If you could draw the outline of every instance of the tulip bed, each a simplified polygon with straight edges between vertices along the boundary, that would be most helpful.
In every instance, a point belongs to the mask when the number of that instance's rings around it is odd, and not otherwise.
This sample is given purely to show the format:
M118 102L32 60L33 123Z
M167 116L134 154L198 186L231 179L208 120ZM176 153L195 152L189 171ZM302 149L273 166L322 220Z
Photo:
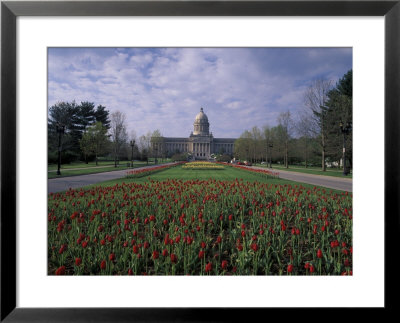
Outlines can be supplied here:
M279 177L279 173L271 170L263 169L259 169L246 166L239 165L235 164L226 164L229 165L231 167L247 171L248 172L256 173L257 174L263 177L270 178L275 178Z
M165 170L168 168L176 167L180 165L186 163L184 162L177 162L175 163L162 165L154 167L146 168L141 168L133 170L128 171L126 176L128 177L126 178L139 178L149 176L161 171Z
M224 166L216 164L217 163L207 162L189 162L182 166L182 169L187 170L223 170L224 168Z
M48 274L53 275L263 275L352 275L352 195L346 192L339 192L321 188L286 184L272 184L265 179L259 181L202 179L174 179L154 180L158 174L154 174L154 178L137 182L131 180L127 183L72 190L48 195ZM177 172L176 168L164 172Z

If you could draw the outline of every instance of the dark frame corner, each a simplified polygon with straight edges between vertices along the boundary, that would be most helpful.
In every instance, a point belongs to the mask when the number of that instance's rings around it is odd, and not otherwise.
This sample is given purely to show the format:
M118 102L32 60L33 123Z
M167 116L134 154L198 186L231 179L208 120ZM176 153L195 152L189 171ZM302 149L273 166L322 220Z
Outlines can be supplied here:
M396 311L395 289L399 284L399 276L394 261L398 254L397 242L393 239L399 236L400 231L399 206L400 202L399 187L399 164L400 146L399 142L400 102L400 0L367 0L339 1L331 0L307 1L295 0L289 1L263 0L259 1L86 1L69 2L65 1L2 1L1 6L1 224L1 264L0 299L1 303L0 320L8 322L26 322L30 321L51 322L121 322L134 321L138 322L197 321L237 321L243 312L252 315L265 315L266 309L225 309L221 308L207 309L107 309L52 309L42 308L38 309L16 308L16 270L16 132L16 17L22 16L196 16L385 16L385 187L385 311ZM382 265L371 262L372 267ZM371 243L373 243L373 233L371 233ZM382 312L378 313L380 319Z

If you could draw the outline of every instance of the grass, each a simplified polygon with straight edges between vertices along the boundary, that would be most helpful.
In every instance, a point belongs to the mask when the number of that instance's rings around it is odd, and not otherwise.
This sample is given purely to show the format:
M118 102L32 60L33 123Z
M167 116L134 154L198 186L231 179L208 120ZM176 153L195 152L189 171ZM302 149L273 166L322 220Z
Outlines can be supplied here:
M150 180L149 179L157 181L165 181L169 179L173 179L185 181L192 180L203 180L214 179L220 181L233 181L237 179L250 182L266 182L270 184L285 185L285 184L296 185L301 185L307 188L314 188L315 185L300 183L288 180L276 178L266 178L256 173L227 166L226 165L224 170L196 170L186 171L179 166L177 167L169 168L165 170L158 172L152 175L134 179L124 178L98 183L84 187L84 189L99 186L113 186L118 184L134 182L139 183L144 183ZM331 191L340 193L342 191L321 187L327 191Z
M98 168L75 169L73 169L61 170L61 175L57 175L57 173L55 172L48 172L48 179L66 177L74 176L91 174L107 172L116 171L127 169L132 169L132 167L121 166L116 168L112 167ZM133 169L134 168L140 167L143 165L134 165Z
M82 175L99 173L115 171L127 169L131 169L145 166L148 164L143 161L135 161L132 168L127 166L128 161L120 161L119 165L116 169L114 166L114 162L102 161L98 163L97 167L94 161L88 164L82 162L78 162L67 164L61 166L61 174L59 177L57 174L57 165L51 164L48 167L48 179L65 177ZM154 161L150 162L149 160L149 165L153 165ZM170 161L164 161L161 163L166 163ZM160 160L157 164L161 164Z
M68 169L83 168L87 168L96 167L96 163L94 162L90 162L87 164L84 162L73 162L69 164L63 164L61 165L61 169ZM114 164L114 162L110 161L99 161L97 167L104 166L113 166ZM58 165L56 164L49 164L48 167L48 171L56 171L58 167Z
M328 168L325 172L322 171L320 167L309 167L305 168L304 166L294 165L296 166L290 166L289 164L289 168L285 168L284 166L276 164L272 164L272 169L288 171L294 172L298 172L317 175L328 176L347 178L352 178L352 173L348 174L347 176L343 176L343 170L339 169L332 169ZM268 168L268 166L264 164L254 164L254 166L266 168Z
M84 168L88 168L106 166L114 166L114 161L100 161L102 160L98 161L98 165L93 161L86 164L87 163L81 161L77 162L73 162L69 164L63 164L61 165L61 169L69 169ZM48 167L48 171L56 171L59 165L55 164L49 164ZM135 160L133 164L147 165L146 161L140 161ZM162 163L160 158L159 160L158 158L158 164L170 162L172 161L169 159L164 159ZM123 166L131 162L129 161L119 161L119 166ZM153 158L149 158L149 164L154 164L154 160Z

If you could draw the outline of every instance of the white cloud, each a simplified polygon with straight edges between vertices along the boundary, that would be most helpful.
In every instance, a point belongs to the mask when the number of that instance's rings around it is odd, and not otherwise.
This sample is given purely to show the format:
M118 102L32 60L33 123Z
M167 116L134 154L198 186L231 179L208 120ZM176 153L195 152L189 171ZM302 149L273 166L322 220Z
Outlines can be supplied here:
M289 110L293 112L302 106L304 88L314 79L321 76L334 77L335 81L351 68L351 50L329 50L317 49L298 51L292 55L290 50L274 51L246 48L225 48L103 49L49 50L49 106L59 101L88 101L104 105L111 111L119 110L126 113L129 131L134 130L138 136L158 128L166 136L187 137L192 130L194 118L202 105L208 117L215 137L237 137L246 129L250 129L255 125L261 127L266 124L275 125L277 115L281 112Z

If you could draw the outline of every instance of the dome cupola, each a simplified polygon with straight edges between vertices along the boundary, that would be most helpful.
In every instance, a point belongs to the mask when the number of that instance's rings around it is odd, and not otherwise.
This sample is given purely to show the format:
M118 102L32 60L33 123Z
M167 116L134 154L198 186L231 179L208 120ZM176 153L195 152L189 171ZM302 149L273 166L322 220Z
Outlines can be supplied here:
M203 112L203 108L201 108L199 113L196 116L194 123L194 129L193 134L196 135L209 135L209 124L207 115Z

